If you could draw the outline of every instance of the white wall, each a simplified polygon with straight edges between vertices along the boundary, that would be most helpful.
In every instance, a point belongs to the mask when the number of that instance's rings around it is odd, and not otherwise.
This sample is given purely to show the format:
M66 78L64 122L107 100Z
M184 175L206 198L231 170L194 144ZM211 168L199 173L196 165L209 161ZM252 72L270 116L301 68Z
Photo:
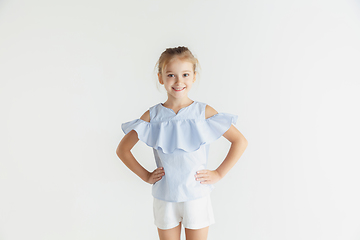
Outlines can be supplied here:
M198 58L202 68L200 81L191 93L191 98L207 103L220 112L228 112L239 116L237 127L249 141L249 146L237 164L217 186L211 195L217 223L210 227L209 239L294 240L354 240L360 238L359 151L360 29L360 5L358 1L332 0L217 1L201 0L165 1L117 1L113 0L95 1L74 0L52 1L18 1L2 0L0 4L0 142L0 240L34 239L38 240L157 239L157 231L153 224L151 186L143 182L116 157L115 150L123 134L120 128L121 123L138 118L152 105L166 100L166 92L157 90L153 68L160 54L165 48L181 45L188 46ZM216 168L225 155L229 145L223 137L211 145L210 168ZM140 162L151 171L155 166L151 149L139 141L133 152Z

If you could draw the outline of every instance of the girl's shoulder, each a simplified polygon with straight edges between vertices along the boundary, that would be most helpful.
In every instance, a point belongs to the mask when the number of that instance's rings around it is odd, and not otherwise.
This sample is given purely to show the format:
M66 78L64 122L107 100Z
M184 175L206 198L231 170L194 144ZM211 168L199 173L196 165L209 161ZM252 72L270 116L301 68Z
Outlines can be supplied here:
M150 111L148 110L139 118L142 120L148 122L150 122Z
M206 105L205 110L205 119L209 118L219 113L213 108L209 105Z

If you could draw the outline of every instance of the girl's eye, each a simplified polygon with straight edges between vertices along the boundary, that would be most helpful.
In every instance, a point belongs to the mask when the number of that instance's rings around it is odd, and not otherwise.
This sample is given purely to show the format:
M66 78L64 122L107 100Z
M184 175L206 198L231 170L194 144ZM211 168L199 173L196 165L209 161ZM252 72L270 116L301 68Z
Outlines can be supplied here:
M187 77L190 75L187 73L186 73L182 76Z
M173 74L168 74L168 77L173 77L175 75Z

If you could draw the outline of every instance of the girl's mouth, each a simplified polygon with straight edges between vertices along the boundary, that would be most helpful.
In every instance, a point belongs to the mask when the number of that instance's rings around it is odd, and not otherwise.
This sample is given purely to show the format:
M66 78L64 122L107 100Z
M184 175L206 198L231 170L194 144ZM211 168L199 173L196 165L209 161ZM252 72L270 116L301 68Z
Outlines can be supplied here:
M185 89L187 87L177 88L172 87L172 89L178 92L179 92Z

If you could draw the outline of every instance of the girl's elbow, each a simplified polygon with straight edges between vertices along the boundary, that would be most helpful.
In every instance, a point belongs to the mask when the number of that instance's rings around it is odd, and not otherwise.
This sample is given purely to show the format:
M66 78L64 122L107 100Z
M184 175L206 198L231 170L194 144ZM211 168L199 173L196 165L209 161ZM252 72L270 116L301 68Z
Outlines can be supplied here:
M248 142L245 138L242 143L246 149L247 145L248 147Z
M240 137L237 137L233 143L234 143L242 147L246 147L245 148L248 146L248 142L247 139L242 136L238 136Z
M248 144L248 140L243 136L245 135L240 134L238 137L240 142L242 142L240 143L247 146Z
M126 159L126 152L121 150L117 150L116 153L118 157L121 161L125 161L123 160Z
M121 160L122 158L122 157L127 150L123 147L125 146L119 145L116 150L116 154Z
M119 148L119 146L116 150L116 154L120 159L121 151Z
M247 146L248 144L248 140L241 134L239 134L238 138L237 138L241 145Z

